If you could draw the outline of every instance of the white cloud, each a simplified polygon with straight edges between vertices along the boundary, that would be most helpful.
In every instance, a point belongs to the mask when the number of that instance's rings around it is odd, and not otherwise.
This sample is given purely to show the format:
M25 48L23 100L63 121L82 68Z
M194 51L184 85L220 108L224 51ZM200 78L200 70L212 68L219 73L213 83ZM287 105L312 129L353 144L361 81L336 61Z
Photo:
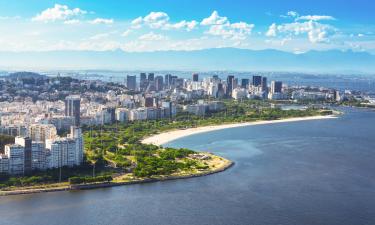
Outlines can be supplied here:
M76 19L70 19L72 20L68 20L64 21L64 24L72 25L73 24L79 24L80 22L80 20Z
M200 24L204 26L215 25L221 25L227 23L228 21L227 17L223 17L219 16L218 12L217 11L213 11L211 15L208 17L203 19Z
M277 33L277 27L275 23L273 23L269 28L267 32L266 31L266 36L271 37L276 37Z
M64 20L69 19L73 17L86 14L88 12L77 8L71 9L66 5L55 4L53 8L49 8L43 11L39 14L32 18L33 21L46 22L52 22L60 20Z
M245 22L241 22L233 23L230 22L227 17L223 17L219 15L217 11L213 11L213 13L208 17L202 20L201 25L204 26L209 26L209 30L205 33L216 36L220 36L225 39L242 40L246 39L247 36L251 34L252 29L254 28L254 24L249 24Z
M177 30L181 29L185 29L186 31L190 31L194 29L195 29L198 24L198 22L194 20L190 21L186 21L184 20L174 24L169 24L169 23L164 26L164 29L177 29Z
M131 23L133 29L137 29L141 28L143 22L143 18L141 17L137 17L139 18L134 19Z
M183 29L187 31L190 31L194 29L198 24L198 22L194 20L190 21L183 20L179 22L175 23L170 23L170 18L167 13L163 12L150 12L149 14L144 17L138 17L131 22L131 25L132 29L139 29L144 25L145 25L152 29L162 29L166 30L177 29L175 30Z
M148 33L143 35L138 38L139 40L146 41L157 41L168 40L168 37L165 36L160 34L156 34L152 32L150 32Z
M296 18L296 21L301 20L317 21L326 20L337 20L334 17L325 15L308 15L304 16L300 16Z
M107 25L115 23L114 22L114 21L113 19L97 18L89 22L92 24L107 24Z
M330 42L330 37L336 34L339 31L334 27L332 25L320 23L319 21L336 20L334 17L326 15L300 15L294 11L289 11L286 16L280 16L286 18L294 18L294 22L278 25L274 23L270 25L266 34L267 37L290 38L294 36L306 35L308 39L311 43L326 43Z
M107 37L110 35L107 33L102 33L100 34L95 35L89 38L92 40L99 40Z
M144 23L151 27L152 28L156 29L161 28L168 23L169 19L169 16L164 12L151 12L151 13L144 17L143 19Z
M307 35L308 39L311 43L315 43L330 42L329 37L337 32L337 29L330 25L324 24L319 23L312 20L304 22L298 22L288 23L280 25L272 24L267 31L266 36L275 37L279 34L289 37L295 36L299 36L305 34Z
M129 29L125 31L121 34L122 37L126 37L133 31Z
M285 18L295 18L299 17L299 14L295 11L288 11L286 15L280 15L280 17Z

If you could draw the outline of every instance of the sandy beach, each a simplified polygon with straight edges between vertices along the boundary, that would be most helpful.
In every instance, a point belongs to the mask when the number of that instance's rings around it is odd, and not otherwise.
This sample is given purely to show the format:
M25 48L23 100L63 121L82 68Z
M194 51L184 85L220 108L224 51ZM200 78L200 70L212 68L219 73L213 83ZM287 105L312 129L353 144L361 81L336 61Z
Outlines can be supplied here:
M162 145L164 144L180 138L195 134L213 131L217 130L247 126L263 125L270 124L290 122L297 122L302 121L313 120L332 119L337 117L333 115L326 116L320 116L302 117L283 119L277 120L263 121L249 122L230 124L217 125L192 128L187 129L175 130L151 136L142 140L142 143L147 144Z

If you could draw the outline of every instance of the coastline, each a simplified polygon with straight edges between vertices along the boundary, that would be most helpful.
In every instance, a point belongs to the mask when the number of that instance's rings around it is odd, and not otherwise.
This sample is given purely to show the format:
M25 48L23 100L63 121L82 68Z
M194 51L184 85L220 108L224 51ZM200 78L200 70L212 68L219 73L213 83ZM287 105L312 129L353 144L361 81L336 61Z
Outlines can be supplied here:
M74 191L94 189L103 188L107 188L111 187L138 184L152 183L161 181L174 180L185 179L205 176L213 174L222 172L228 169L234 165L234 162L218 156L214 155L210 153L205 153L212 155L210 156L218 158L223 161L223 165L214 169L204 170L197 173L186 174L182 175L172 175L149 178L119 182L108 182L88 184L75 185L71 186L72 185L67 185L59 187L52 188L22 189L10 191L0 191L0 198L2 197L14 195L37 194L38 193L56 192L63 191Z
M331 119L338 118L334 115L328 115L326 116L319 116L299 117L283 119L276 120L272 120L264 121L265 120L251 122L235 123L224 124L218 125L205 126L193 128L183 129L179 129L165 132L147 137L141 141L143 144L147 144L162 145L175 140L185 137L196 134L209 132L219 130L231 128L250 126L261 125L273 124L289 122L294 122L314 120Z
M147 183L171 180L184 179L205 176L217 173L222 172L233 166L234 162L211 153L206 153L219 159L224 162L218 167L211 169L188 174L163 176L133 180L124 181L99 183L76 185L72 186L68 185L63 185L58 187L38 188L27 188L9 191L0 191L0 197L12 195L17 195L41 193L47 192L68 191L84 190L89 189L103 188L126 185ZM231 128L250 126L272 124L290 122L306 121L313 120L331 119L338 118L334 115L328 115L326 116L317 116L301 117L264 121L259 121L239 123L234 123L217 125L205 126L193 128L174 130L150 136L140 141L144 144L162 145L171 141L188 136L196 134Z

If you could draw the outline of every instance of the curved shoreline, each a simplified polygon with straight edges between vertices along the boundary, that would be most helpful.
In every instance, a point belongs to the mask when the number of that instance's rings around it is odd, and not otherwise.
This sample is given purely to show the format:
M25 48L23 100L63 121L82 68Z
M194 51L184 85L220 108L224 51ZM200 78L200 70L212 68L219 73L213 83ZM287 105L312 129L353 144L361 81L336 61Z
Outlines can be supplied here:
M204 126L200 127L184 129L179 129L165 132L158 134L153 135L145 138L141 141L144 144L153 144L159 146L178 139L192 135L202 133L231 128L250 126L261 125L281 123L290 122L294 122L314 120L331 119L338 118L334 115L328 115L326 116L319 116L299 117L283 119L275 120L268 120L249 122L237 123L233 123L217 125Z
M148 178L137 180L121 182L97 183L91 184L87 184L71 186L65 186L56 188L34 189L28 189L9 191L0 191L0 197L15 195L33 194L42 193L52 192L65 191L72 191L85 190L102 188L106 188L120 186L130 185L135 184L139 184L152 183L161 181L174 180L185 179L210 175L222 172L228 169L234 165L234 162L231 161L218 156L216 156L226 161L226 163L222 166L213 170L206 171L202 171L201 173L192 174L188 174L179 176L173 175L155 178Z
M148 178L144 179L121 182L100 183L71 186L70 185L52 188L29 189L25 189L10 191L0 191L0 197L5 196L14 195L31 194L48 192L67 191L81 190L103 188L136 184L156 182L170 180L185 179L210 175L224 171L233 166L234 162L224 158L212 154L213 156L218 157L225 161L225 164L212 170L206 171L202 171L201 173L181 175L180 176L176 175L154 178ZM144 144L148 144L161 145L177 139L196 134L214 131L224 129L248 126L271 124L289 122L293 122L313 120L329 119L338 118L334 115L329 115L327 116L318 116L302 117L265 121L261 121L238 123L206 126L194 128L175 130L170 131L150 136L140 141Z

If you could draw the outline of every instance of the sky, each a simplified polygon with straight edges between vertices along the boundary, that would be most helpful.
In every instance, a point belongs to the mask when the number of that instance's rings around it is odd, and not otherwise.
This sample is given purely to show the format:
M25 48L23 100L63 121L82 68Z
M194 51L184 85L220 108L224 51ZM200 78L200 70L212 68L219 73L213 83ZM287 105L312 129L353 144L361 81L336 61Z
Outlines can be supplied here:
M54 0L0 0L0 51L27 52L66 50L83 51L112 51L120 49L129 52L141 52L175 50L194 50L225 47L231 47L257 50L266 49L274 49L296 53L301 53L313 50L348 50L375 53L375 2L371 0L269 0L256 1L244 0L122 0Z

